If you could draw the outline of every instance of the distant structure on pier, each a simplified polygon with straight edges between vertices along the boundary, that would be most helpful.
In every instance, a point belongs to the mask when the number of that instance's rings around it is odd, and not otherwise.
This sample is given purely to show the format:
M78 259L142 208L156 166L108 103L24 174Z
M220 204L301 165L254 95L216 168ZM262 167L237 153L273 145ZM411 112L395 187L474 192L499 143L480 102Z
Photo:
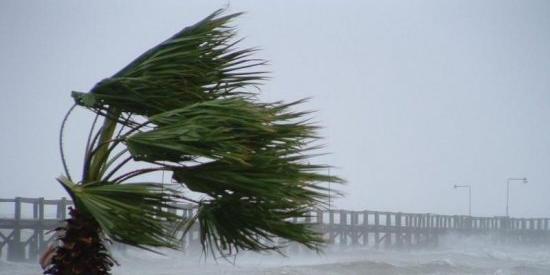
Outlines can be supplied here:
M502 242L550 244L550 218L475 217L462 215L446 215L403 213L399 212L331 210L311 210L309 218L294 219L293 222L312 224L325 238L329 244L342 247L355 246L383 247L390 248L436 246L440 237L449 233L455 233L467 235L477 235L490 234L496 242ZM72 201L66 199L56 200L47 200L43 198L18 198L12 199L0 199L0 209L12 209L13 217L5 218L0 218L0 258L5 256L8 261L36 261L38 256L54 238L53 234L48 232L61 224L67 218L67 207L72 205ZM196 227L182 239L182 244L186 247L194 247L200 245ZM176 213L190 218L196 213L196 209L191 205L181 205ZM31 217L22 216L23 209L30 209ZM51 213L55 212L55 216L47 217L46 212Z

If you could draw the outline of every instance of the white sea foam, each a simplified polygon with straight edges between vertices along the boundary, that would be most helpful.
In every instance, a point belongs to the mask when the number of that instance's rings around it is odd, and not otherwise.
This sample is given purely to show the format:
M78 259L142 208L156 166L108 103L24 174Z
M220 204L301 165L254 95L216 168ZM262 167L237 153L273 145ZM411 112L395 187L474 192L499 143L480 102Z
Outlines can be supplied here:
M378 250L365 248L345 249L327 249L325 254L321 255L310 253L291 254L286 257L275 255L262 255L251 253L246 253L228 261L222 260L216 261L193 254L173 253L162 256L137 250L128 250L125 255L117 254L116 257L122 265L113 269L114 275L160 275L193 274L208 275L212 274L235 275L243 275L262 274L266 275L345 274L399 274L408 275L433 274L474 274L507 275L519 274L536 275L550 275L550 248L546 246L521 246L495 245L489 239L477 238L465 239L452 236L441 241L439 247L434 249ZM37 264L19 264L0 261L0 275L41 274Z

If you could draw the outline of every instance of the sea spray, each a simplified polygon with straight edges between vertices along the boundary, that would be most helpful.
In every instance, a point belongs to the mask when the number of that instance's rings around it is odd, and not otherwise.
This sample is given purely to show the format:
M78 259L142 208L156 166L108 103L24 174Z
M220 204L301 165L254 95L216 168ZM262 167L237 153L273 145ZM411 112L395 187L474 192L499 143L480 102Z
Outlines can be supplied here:
M267 275L344 274L366 274L383 275L396 274L411 275L438 274L511 275L515 274L528 275L550 275L550 248L543 246L518 246L503 244L495 244L490 237L468 237L452 235L441 239L439 247L426 249L385 249L328 247L324 254L306 253L290 253L285 257L275 254L242 253L233 258L215 260L198 253L183 253L163 250L164 255L154 254L134 249L128 249L123 253L118 251L116 255L122 265L113 269L114 275L162 275L190 274L211 275L217 274L232 275L250 275L263 274ZM16 275L39 274L40 270L37 263L14 263L3 260L0 263L0 275Z

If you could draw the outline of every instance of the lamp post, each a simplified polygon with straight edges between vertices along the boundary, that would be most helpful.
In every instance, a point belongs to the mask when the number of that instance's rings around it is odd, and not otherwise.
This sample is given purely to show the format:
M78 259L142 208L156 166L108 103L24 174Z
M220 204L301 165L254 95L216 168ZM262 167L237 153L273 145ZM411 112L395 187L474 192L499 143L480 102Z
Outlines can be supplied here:
M506 199L506 217L509 217L509 186L511 181L520 181L524 183L525 185L528 182L526 177L520 178L514 178L512 177L507 179Z
M460 188L468 188L469 194L469 202L468 215L471 216L471 185L454 185L454 187L455 189Z

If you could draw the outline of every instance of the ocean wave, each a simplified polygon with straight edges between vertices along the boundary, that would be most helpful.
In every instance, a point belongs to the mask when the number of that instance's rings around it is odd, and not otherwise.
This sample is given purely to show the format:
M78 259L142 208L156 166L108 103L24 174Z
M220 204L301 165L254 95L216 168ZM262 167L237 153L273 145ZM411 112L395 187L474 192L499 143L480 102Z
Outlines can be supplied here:
M449 275L458 274L485 275L550 275L550 250L542 247L538 248L496 247L472 248L448 249L397 250L353 249L329 249L322 255L304 253L296 254L290 254L287 258L275 255L261 255L253 253L246 253L228 261L220 261L216 262L191 253L168 253L164 256L131 249L122 254L118 253L115 257L122 265L113 269L113 275L163 275L188 274L211 275L217 274L232 275L306 275L310 274L321 275L370 275ZM0 275L18 275L41 274L40 269L37 263L16 263L0 260Z

